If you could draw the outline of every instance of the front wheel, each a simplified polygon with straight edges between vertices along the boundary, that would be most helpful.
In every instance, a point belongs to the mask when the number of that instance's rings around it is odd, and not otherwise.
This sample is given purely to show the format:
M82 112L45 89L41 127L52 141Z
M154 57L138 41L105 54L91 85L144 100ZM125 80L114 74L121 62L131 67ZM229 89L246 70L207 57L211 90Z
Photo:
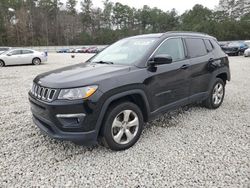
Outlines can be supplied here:
M144 124L143 117L142 113L138 106L133 103L129 102L125 102L113 106L108 110L105 118L105 122L103 126L102 141L105 146L110 148L112 150L124 150L129 148L135 144L138 140L140 137L143 127Z
M5 66L4 62L0 60L0 67L4 67Z
M215 109L219 107L220 107L223 102L225 93L225 83L222 79L218 78L216 78L216 79L211 90L207 99L203 102L205 107L211 109Z

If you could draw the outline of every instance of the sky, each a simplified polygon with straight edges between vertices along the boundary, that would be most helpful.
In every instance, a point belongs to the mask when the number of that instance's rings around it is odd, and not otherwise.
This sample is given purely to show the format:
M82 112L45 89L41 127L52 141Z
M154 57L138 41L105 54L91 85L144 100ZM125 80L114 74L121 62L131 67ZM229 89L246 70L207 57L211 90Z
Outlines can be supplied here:
M175 8L179 14L181 14L185 12L185 10L192 9L192 7L196 4L202 4L202 5L211 9L213 9L219 4L219 0L110 0L113 2L119 2L123 4L129 5L129 6L137 8L141 8L144 6L142 5L147 5L151 7L156 7L165 11ZM103 6L103 0L92 0L93 2L94 7L98 7L102 8ZM78 10L80 6L80 0L79 0L77 8ZM62 2L66 2L66 0L62 0Z

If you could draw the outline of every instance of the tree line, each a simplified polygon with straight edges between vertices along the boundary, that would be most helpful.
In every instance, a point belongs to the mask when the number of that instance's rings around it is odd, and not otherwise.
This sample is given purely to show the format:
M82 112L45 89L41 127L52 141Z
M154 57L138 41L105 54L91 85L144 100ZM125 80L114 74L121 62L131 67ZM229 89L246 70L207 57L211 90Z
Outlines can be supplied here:
M103 0L103 8L95 8L91 0L81 0L81 10L76 10L77 0L67 0L65 5L59 0L0 0L0 46L27 46L50 45L76 45L99 44L109 44L121 38L139 34L163 32L177 30L194 31L207 33L216 37L220 40L243 40L250 39L250 6L247 8L246 4L241 5L242 0L237 1L233 0L228 0L233 2L227 8L215 10L211 10L198 4L181 15L178 15L176 10L166 11L156 8L151 8L145 4L140 10L120 3L114 3L108 0Z

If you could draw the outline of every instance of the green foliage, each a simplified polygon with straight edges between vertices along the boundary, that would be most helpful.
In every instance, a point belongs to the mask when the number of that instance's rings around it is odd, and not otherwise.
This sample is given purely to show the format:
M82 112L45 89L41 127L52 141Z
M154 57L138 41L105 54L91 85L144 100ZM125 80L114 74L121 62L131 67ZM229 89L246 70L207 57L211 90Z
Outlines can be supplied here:
M202 32L207 33L216 37L220 40L239 40L250 39L250 4L245 0L220 0L221 3L229 1L223 4L224 8L217 11L214 11L200 5L195 5L191 10L187 11L181 15L178 15L175 9L168 11L163 11L157 8L151 8L146 5L140 9L136 9L120 3L114 3L109 0L103 0L103 9L93 7L92 0L81 0L81 11L77 13L76 8L77 0L67 0L65 6L58 0L0 0L0 45L13 46L21 45L25 46L34 45L65 45L110 44L115 41L124 37L140 34L147 33L165 32L173 30L181 30ZM14 9L16 11L9 11L8 8ZM18 21L14 24L13 19Z
M69 14L74 15L76 14L76 7L75 9L77 2L77 0L67 0L66 4L67 12L68 10Z

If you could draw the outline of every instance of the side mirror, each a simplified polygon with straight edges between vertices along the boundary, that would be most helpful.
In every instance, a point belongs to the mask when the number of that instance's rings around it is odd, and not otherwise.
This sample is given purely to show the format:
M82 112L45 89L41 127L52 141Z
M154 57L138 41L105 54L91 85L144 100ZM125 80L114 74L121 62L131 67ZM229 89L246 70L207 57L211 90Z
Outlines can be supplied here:
M164 54L160 54L158 55L157 55L154 57L149 61L149 65L153 66L158 65L169 64L173 63L171 62L173 61L171 56Z
M9 53L8 55L7 53L7 56L11 56L13 55Z

